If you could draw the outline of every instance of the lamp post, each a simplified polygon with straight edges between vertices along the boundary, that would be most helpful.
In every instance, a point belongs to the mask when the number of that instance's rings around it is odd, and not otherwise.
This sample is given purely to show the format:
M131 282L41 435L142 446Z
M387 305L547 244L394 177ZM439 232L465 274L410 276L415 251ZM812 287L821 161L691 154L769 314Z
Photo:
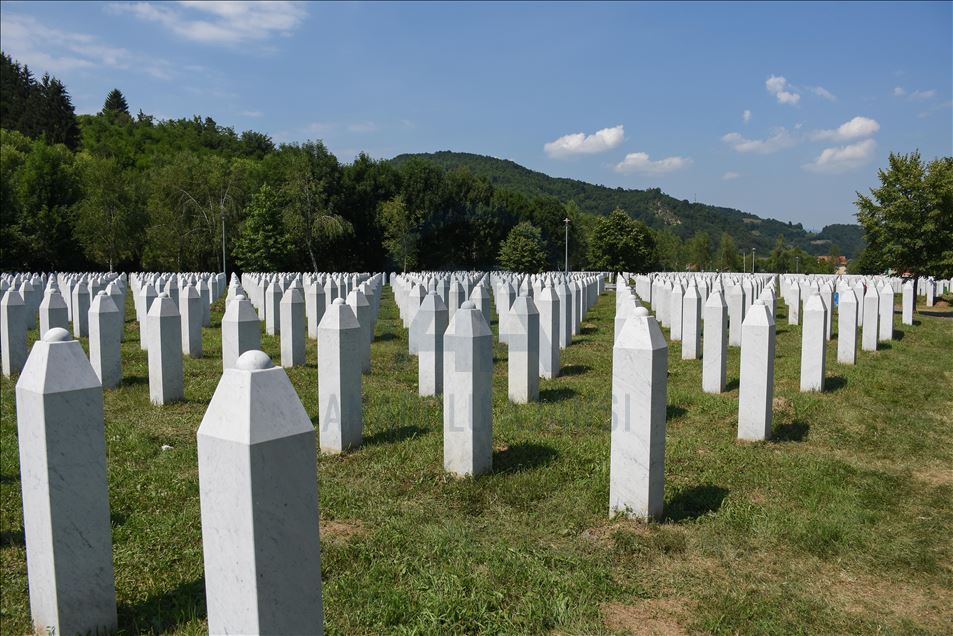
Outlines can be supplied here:
M564 220L565 226L565 273L569 274L568 273L568 231L570 220L567 216Z
M755 256L756 248L752 247L752 274L756 273L755 272Z
M798 256L796 256L796 273L799 274L799 265L800 257Z

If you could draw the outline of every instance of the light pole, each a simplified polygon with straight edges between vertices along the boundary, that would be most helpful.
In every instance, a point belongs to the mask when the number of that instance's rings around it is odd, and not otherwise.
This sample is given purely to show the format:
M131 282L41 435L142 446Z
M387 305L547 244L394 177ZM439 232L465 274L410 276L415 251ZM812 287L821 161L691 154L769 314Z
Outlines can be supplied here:
M568 273L568 231L570 220L567 216L564 220L565 226L565 273L569 274Z
M800 257L798 256L796 256L796 273L799 274L799 263Z
M752 274L756 273L755 272L755 256L756 248L752 247Z

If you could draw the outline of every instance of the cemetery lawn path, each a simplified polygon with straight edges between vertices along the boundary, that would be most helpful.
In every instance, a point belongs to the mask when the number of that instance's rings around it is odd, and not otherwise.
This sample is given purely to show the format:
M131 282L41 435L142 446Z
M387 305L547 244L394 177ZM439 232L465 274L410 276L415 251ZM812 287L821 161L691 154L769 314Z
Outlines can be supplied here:
M836 364L836 342L828 345L826 392L802 395L798 389L801 329L789 326L779 299L773 442L736 443L739 350L729 348L727 394L709 396L700 391L701 361L682 361L679 343L671 343L664 521L646 524L608 518L608 490L613 294L603 295L562 357L562 377L541 382L541 404L513 405L506 400L506 347L494 345L494 473L475 479L451 479L442 470L441 400L417 396L416 372L389 287L384 290L370 373L364 380L365 446L353 453L318 460L326 630L331 634L426 633L558 634L685 633L844 633L953 634L953 318L918 316L915 327L898 325L897 339L875 353L859 352L855 368ZM195 433L221 374L220 299L213 308L212 326L204 332L205 358L185 361L186 401L161 408L149 405L146 354L140 350L130 298L123 346L124 384L104 396L115 567L121 633L202 633L206 630ZM0 634L30 632L13 381L0 380ZM308 365L288 372L308 412L317 418L316 345L308 340ZM263 348L279 360L277 339L263 335Z

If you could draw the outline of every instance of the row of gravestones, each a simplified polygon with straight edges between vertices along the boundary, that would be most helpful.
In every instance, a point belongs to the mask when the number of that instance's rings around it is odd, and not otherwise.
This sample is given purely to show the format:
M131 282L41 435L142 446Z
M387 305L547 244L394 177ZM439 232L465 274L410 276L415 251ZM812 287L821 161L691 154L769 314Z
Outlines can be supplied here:
M448 472L459 475L478 475L492 470L492 372L491 293L497 312L500 342L508 346L508 398L515 403L527 403L539 400L539 378L557 378L559 371L560 349L569 345L573 334L579 333L582 319L604 289L605 274L599 273L547 274L524 276L509 273L459 272L454 273L420 272L392 276L391 282L403 324L408 330L408 351L418 357L418 389L420 395L443 395L444 467Z
M243 351L225 370L198 431L198 458L209 629L211 633L321 633L322 619L315 431L285 372L257 349ZM70 634L116 629L116 605L107 482L102 383L77 341L62 327L46 329L30 353L16 386L18 435L31 611L36 630ZM489 470L492 453L490 415L491 335L482 311L470 300L461 303L443 335L445 464L455 474L475 474ZM317 328L320 352L319 389L324 420L356 385L355 429L337 431L326 438L326 424L322 420L321 447L337 451L360 443L360 352L365 334L350 305L338 296L326 309ZM511 304L510 349L532 349L524 322L537 288L558 307L557 282L579 282L580 318L604 287L602 274L535 277L525 289L517 276L497 275L498 295L515 284L526 292ZM181 343L168 315L179 319L167 276L137 273L129 277L141 294L150 359L165 361L166 339ZM317 286L319 278L296 275L257 275L247 280L249 287L287 286L281 297L298 292L297 282ZM235 277L229 285L223 341L229 314L251 316L260 331L258 314ZM382 274L357 283L347 299L363 296L362 287L379 299ZM471 285L485 289L487 275L461 274ZM410 286L410 276L391 276L395 289ZM164 290L149 302L149 286ZM514 306L527 308L526 314L513 313Z
M894 338L894 290L902 293L902 324L913 324L915 282L894 277L826 276L780 276L772 274L699 274L659 273L645 275L619 274L616 280L616 309L612 391L612 426L610 472L610 513L623 513L636 518L659 517L663 511L665 432L668 351L660 323L669 329L670 340L681 341L682 359L702 359L702 389L709 393L725 392L727 347L741 347L739 390L738 439L746 441L767 440L771 433L774 382L776 286L788 308L788 324L802 324L800 391L824 391L827 340L831 338L832 311L838 309L838 362L851 365L856 362L857 330L862 329L862 350L876 351L879 343ZM949 288L949 281L926 280L926 286L941 293ZM933 304L930 291L925 296Z

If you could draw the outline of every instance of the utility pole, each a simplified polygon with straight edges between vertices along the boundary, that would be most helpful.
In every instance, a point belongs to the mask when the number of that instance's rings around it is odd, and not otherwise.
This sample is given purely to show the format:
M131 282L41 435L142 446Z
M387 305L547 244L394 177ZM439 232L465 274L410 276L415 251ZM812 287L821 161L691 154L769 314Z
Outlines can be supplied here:
M222 235L222 267L223 273L226 277L226 285L227 283L226 251L225 225L224 208L222 208L221 211Z
M752 247L752 274L756 273L755 272L755 256L756 248Z
M799 265L800 257L798 256L796 256L796 273L799 274Z
M564 220L565 226L565 273L569 274L568 273L568 231L570 220L567 216Z

